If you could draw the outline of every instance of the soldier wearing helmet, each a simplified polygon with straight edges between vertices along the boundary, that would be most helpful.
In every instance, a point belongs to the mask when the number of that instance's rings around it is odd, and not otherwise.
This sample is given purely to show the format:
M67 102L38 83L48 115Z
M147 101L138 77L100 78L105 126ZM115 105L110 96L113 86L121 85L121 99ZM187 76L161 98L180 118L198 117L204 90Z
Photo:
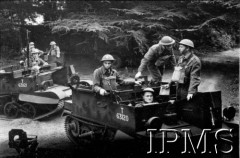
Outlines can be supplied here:
M94 85L93 90L103 96L108 94L107 90L108 91L115 90L117 89L117 84L121 85L126 84L124 85L136 84L140 84L140 82L138 81L132 82L134 81L125 81L121 78L116 70L112 68L112 64L114 61L115 60L112 55L108 54L106 54L101 58L102 66L94 71L93 76L93 83Z
M35 45L34 42L30 42L29 45L29 54L31 57L33 51L34 52L38 52L39 54L39 56L45 53L43 51L36 48L35 49ZM27 48L23 48L21 52L22 54L22 58L27 58Z
M143 93L142 97L143 101L141 101L141 102L136 104L135 107L142 107L150 104L154 102L154 90L153 89L148 87L149 88L145 88L143 91Z
M181 54L178 61L177 66L178 67L182 69L183 69L184 75L183 83L179 84L179 87L178 92L181 98L182 99L187 98L187 100L191 99L196 92L198 91L198 87L200 83L200 79L201 63L200 59L194 54L193 55L194 44L191 40L187 39L184 39L179 42L179 50Z
M32 67L37 65L39 66L43 65L41 66L45 65L48 65L48 63L44 61L44 60L39 57L40 52L36 50L32 50L31 53L29 60L30 62L29 63L30 65L28 66ZM27 66L28 58L27 60L26 58L24 65L26 68Z
M48 62L51 63L57 63L57 65L61 65L60 60L59 61L60 56L61 52L60 54L60 50L59 46L57 46L55 41L51 41L50 44L50 49L47 54L48 56Z
M160 43L156 44L149 48L148 52L144 55L144 57L141 61L141 63L138 69L138 73L135 76L135 78L139 78L146 67L147 67L152 77L152 80L156 83L160 83L162 79L163 72L165 64L169 60L174 67L176 64L176 60L174 55L172 46L175 42L175 40L168 36L164 36L159 42Z

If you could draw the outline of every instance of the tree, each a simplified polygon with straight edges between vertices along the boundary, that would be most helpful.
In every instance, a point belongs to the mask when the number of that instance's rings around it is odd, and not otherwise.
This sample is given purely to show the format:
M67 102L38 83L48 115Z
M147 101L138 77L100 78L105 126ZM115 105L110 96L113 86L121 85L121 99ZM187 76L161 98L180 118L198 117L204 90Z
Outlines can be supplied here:
M89 53L95 54L101 52L106 52L116 50L123 54L132 54L143 55L152 44L157 43L162 36L166 35L170 35L178 41L183 38L188 38L192 39L197 47L223 49L231 48L239 44L239 21L238 17L240 4L237 0L207 0L201 1L197 0L187 1L98 1L69 1L63 0L59 1L37 0L25 1L27 0L18 0L16 1L2 1L0 7L0 16L1 40L0 45L11 47L17 50L26 44L24 37L24 29L26 26L26 18L33 20L38 14L43 15L45 21L44 25L50 27L53 34L58 35L61 40L63 45L68 45L64 48L69 48L69 44L74 48L81 48L77 50L81 53ZM76 40L62 40L70 37Z
M38 14L43 15L44 15L45 20L55 20L59 18L61 14L61 10L58 10L59 6L63 6L64 3L57 3L57 1L51 2L45 1L31 0L33 1L20 0L17 0L13 1L1 1L0 4L0 27L1 39L0 43L1 49L1 53L7 53L11 50L19 51L23 46L26 46L26 32L25 26L27 26L27 22L26 19L30 19L29 20L34 22L36 17Z
M237 28L239 21L237 17L239 10L239 2L232 0L221 1L217 0L212 1L207 1L156 1L123 1L117 1L111 2L107 1L73 2L67 4L66 10L71 9L71 11L59 20L50 23L53 33L68 33L79 34L86 33L87 38L80 44L86 44L92 40L93 48L98 47L96 42L100 39L106 43L113 42L116 47L123 46L129 49L129 43L134 43L133 52L144 54L149 46L154 43L157 43L160 38L165 35L169 35L178 40L185 38L190 38L194 40L197 46L203 45L204 46L215 47L220 49L233 47L237 45L239 41L239 28Z

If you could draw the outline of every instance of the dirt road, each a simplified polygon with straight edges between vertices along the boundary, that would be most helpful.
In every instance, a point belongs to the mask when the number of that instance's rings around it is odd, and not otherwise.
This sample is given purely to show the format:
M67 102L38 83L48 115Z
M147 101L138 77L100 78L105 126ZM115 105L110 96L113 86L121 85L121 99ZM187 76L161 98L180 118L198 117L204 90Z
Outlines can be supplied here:
M30 119L22 118L17 119L13 120L8 120L0 119L1 128L0 133L0 157L7 156L16 155L17 153L15 149L10 149L8 146L8 132L12 129L23 129L29 135L35 135L38 137L39 147L47 147L55 149L62 149L68 147L68 148L72 146L65 134L64 125L64 120L59 116L55 116L43 121L34 121Z

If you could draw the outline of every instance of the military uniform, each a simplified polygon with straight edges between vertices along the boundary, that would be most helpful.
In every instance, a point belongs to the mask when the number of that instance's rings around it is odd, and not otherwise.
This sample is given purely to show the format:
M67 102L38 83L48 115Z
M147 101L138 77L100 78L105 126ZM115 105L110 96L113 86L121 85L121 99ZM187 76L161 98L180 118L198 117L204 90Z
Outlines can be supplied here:
M147 67L153 79L153 81L160 81L160 83L162 78L163 72L163 68L166 61L170 60L172 64L173 65L175 66L176 65L176 61L175 57L173 53L173 51L169 51L163 48L164 47L160 44L156 44L152 46L145 55L143 59L142 58L141 63L138 69L138 72L143 72L143 71L147 65Z
M32 63L35 62L36 62L37 65L42 65L47 64L44 60L40 58L36 59L35 59L32 57L30 57L30 59L29 66L32 67L33 66ZM26 59L24 64L25 68L27 65L28 59Z
M58 60L59 57L60 59L60 49L57 45L55 48L51 48L48 53L49 57L48 55L48 62L51 63L60 63Z
M30 47L29 50L29 54L32 54L34 52L39 52L40 55L39 56L43 55L44 53L44 52L36 48L32 47ZM22 52L22 56L23 60L25 58L27 58L27 48L23 48L21 54Z
M131 81L125 81L121 78L116 70L111 68L108 70L105 69L104 66L101 66L101 67L95 70L93 74L93 83L94 85L93 90L98 93L99 93L100 89L111 90L116 90L117 88L117 84L123 85L128 85L135 84L135 82Z
M195 55L192 53L188 53L188 54L180 56L178 61L177 66L180 66L184 68L185 75L183 84L179 84L179 88L178 92L181 98L181 99L186 98L187 94L193 94L197 93L199 84L200 84L200 79L201 63L200 59Z

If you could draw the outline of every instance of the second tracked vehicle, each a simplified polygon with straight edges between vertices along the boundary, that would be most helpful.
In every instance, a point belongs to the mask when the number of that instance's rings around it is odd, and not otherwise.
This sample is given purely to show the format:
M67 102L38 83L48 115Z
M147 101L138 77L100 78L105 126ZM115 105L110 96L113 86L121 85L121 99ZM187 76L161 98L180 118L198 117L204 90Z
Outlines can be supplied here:
M54 63L49 65L41 66L39 74L32 74L31 69L18 66L12 66L6 67L0 70L0 107L2 112L9 118L16 118L20 116L30 118L37 120L43 118L60 110L63 109L63 100L71 98L71 89L67 85L72 82L75 82L75 80L80 80L74 69L73 65L67 66L58 66Z

